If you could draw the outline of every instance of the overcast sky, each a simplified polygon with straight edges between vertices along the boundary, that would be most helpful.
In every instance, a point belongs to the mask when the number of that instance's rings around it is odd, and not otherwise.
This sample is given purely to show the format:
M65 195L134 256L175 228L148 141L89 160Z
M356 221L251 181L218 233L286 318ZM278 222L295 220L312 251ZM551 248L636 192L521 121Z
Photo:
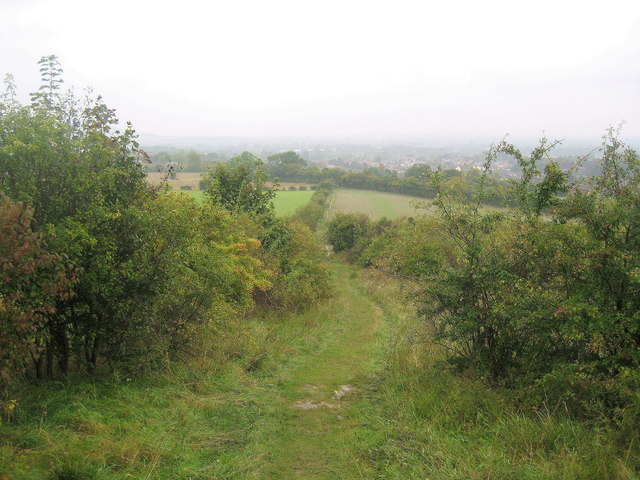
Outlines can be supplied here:
M435 1L265 0L248 1L68 0L0 0L0 73L13 72L22 95L36 88L38 79L37 59L52 53L61 59L67 86L92 86L124 120L131 120L138 131L149 134L187 136L281 136L401 138L439 136L501 138L504 133L537 137L544 131L552 138L599 137L607 126L626 120L625 135L640 138L640 0Z

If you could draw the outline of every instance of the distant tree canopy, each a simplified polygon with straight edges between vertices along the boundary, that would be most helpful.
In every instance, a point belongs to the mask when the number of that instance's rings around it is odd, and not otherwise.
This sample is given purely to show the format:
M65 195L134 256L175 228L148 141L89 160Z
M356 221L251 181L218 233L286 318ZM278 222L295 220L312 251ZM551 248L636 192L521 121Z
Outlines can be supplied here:
M265 164L265 170L270 177L280 181L297 182L303 182L317 184L325 180L331 180L339 187L371 190L403 194L429 198L435 198L436 192L430 179L433 170L426 164L416 164L409 168L404 176L400 176L397 171L389 169L381 165L376 167L368 167L358 171L345 170L339 167L321 168L316 165L308 165L294 160L295 151L271 156L277 158ZM474 195L481 177L479 170L475 169L464 171L449 169L441 172L442 176L449 180L449 186L464 190L466 195L470 197ZM486 190L491 193L485 196L485 203L497 205L505 202L503 193L509 182L492 177L484 180L486 186ZM291 159L291 163L280 163L281 156Z
M267 160L270 165L278 166L285 165L296 165L305 166L307 163L300 155L293 151L288 151L268 156Z
M245 167L251 171L255 171L262 168L264 164L261 158L254 155L249 152L245 151L239 155L231 158L228 163L228 167L235 168L241 166Z

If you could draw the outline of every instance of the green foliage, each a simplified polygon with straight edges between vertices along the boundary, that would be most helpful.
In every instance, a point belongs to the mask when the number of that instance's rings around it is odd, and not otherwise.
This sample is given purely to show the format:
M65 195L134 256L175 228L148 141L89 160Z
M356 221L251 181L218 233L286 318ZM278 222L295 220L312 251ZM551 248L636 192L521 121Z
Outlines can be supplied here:
M43 84L29 107L15 103L4 109L0 121L0 129L3 133L0 143L0 189L11 199L22 202L34 210L31 227L36 233L46 236L51 251L65 258L78 276L73 298L59 300L56 306L57 314L48 319L42 339L33 339L42 352L32 360L37 376L53 375L55 359L62 374L67 372L73 350L82 357L89 370L95 369L99 353L103 351L101 340L109 337L105 325L111 323L128 325L127 310L134 308L134 299L141 303L150 292L147 281L132 274L131 261L142 241L128 223L131 214L147 194L144 171L141 166L146 154L139 150L134 131L128 124L122 132L115 130L118 123L115 113L97 98L88 97L81 103L70 94L63 96L58 93L60 69L54 56L43 59Z
M446 367L447 346L433 340L431 325L420 320L411 304L406 301L406 292L413 284L370 269L364 276L368 291L385 311L390 345L377 371L366 381L367 394L357 403L357 410L377 432L362 441L361 455L375 466L377 478L422 479L426 478L449 479L469 478L530 479L584 478L597 479L633 479L640 468L640 449L636 443L637 427L628 421L633 417L627 413L627 421L611 423L586 421L566 412L576 400L568 397L559 402L544 395L557 387L565 388L568 382L581 384L580 398L594 407L603 407L602 403L593 401L594 391L577 365L570 364L540 391L541 398L533 408L524 408L520 392L502 388L494 384L488 385L470 372L460 376ZM604 393L616 380L610 379L598 387Z
M331 191L327 190L317 190L313 195L308 203L302 207L295 211L294 217L308 227L313 231L317 230L319 224L324 217L327 208L327 204L331 195Z
M570 171L562 171L549 155L555 144L544 139L528 156L504 141L492 148L470 194L466 179L440 170L430 174L436 196L433 202L440 218L418 217L372 227L358 241L349 243L360 264L409 277L420 286L415 298L426 323L431 326L435 341L447 346L448 360L462 370L471 369L493 382L514 388L520 401L538 406L544 402L561 402L573 415L604 416L618 425L637 425L640 420L638 412L637 380L640 369L640 312L639 254L640 208L640 165L637 153L620 142L616 130L608 130L602 149L601 173L586 180L569 184ZM487 195L492 195L491 167L498 154L513 156L523 175L511 183L511 193L516 208L495 213L482 208Z
M261 167L262 161L245 151L241 156L232 158L228 163L220 163L203 175L203 183L206 188L206 194L213 203L233 212L241 212L264 217L273 215L273 200L277 186L270 188L265 187L267 175Z
M414 278L433 275L439 272L449 248L443 238L440 224L435 219L427 217L420 217L416 219L401 219L394 222L378 222L378 232L372 234L370 242L358 257L358 263L363 266L369 267L373 266L384 271L402 274Z
M265 176L259 159L247 153L219 166L206 177L210 202L202 205L185 195L178 197L150 187L145 180L146 153L140 150L134 132L129 123L121 132L115 111L90 95L80 103L71 93L59 94L61 71L54 56L42 60L43 87L33 96L33 104L24 107L15 101L10 81L0 109L0 193L10 198L0 205L3 241L0 251L5 279L0 289L1 342L5 342L0 367L4 385L29 364L37 377L52 377L77 371L92 373L118 370L135 371L176 358L186 358L203 346L196 341L215 326L252 309L259 291L282 291L279 305L300 310L324 297L328 288L328 275L322 266L310 232L300 225L287 225L290 237L263 247L257 238L276 225L272 202L274 189L263 189Z
M322 253L315 236L308 226L294 218L286 218L273 221L264 231L260 237L263 247L269 255L265 259L266 265L271 266L274 275L272 279L273 287L259 296L262 302L271 306L283 307L291 310L302 311L318 303L330 295L332 289L328 270L322 259Z
M317 188L317 189L331 191L338 187L336 183L333 179L329 178L325 179L318 183Z
M346 214L338 212L327 222L326 238L328 243L332 245L335 252L339 252L351 249L355 246L358 241L366 235L370 227L370 219L366 215L358 214Z

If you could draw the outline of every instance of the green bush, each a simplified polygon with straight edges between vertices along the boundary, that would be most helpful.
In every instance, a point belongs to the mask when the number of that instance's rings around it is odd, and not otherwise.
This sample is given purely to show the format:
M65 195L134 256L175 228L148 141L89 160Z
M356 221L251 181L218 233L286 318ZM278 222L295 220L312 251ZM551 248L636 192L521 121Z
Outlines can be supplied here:
M322 253L316 237L307 225L295 218L276 219L260 236L263 247L269 255L265 260L266 265L271 266L276 275L271 280L272 287L258 296L264 304L299 311L304 310L314 305L331 294L330 274L322 258Z
M331 194L330 190L317 190L312 196L309 202L305 205L301 207L294 213L293 217L303 223L313 231L315 232L320 222L323 218L327 208L327 203Z
M361 239L367 234L371 223L369 217L365 215L352 213L348 214L342 213L336 213L327 224L326 238L328 243L332 245L335 252L341 252L353 248L357 243Z
M0 259L11 259L0 264L5 281L0 288L0 379L4 388L26 366L39 377L122 369L133 371L191 355L212 325L219 326L252 307L259 292L273 291L279 305L299 310L327 295L329 274L323 269L314 235L301 223L278 224L272 202L274 189L263 190L265 177L260 160L246 152L211 170L203 179L209 201L201 205L189 196L168 195L147 185L143 165L147 155L139 149L134 129L115 130L118 120L113 111L94 97L79 101L50 89L61 71L54 56L41 60L44 88L34 95L34 102L26 107L5 95L0 106L0 188L11 200L1 201Z

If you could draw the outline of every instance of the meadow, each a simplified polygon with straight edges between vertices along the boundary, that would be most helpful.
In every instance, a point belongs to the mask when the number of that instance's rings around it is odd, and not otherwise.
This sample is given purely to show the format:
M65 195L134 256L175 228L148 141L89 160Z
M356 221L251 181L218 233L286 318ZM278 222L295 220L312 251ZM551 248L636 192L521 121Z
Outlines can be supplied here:
M260 180L270 172L233 166L260 164L248 151L208 176L216 209L203 204L199 173L178 173L164 189L161 173L147 175L138 160L143 154L131 131L111 131L119 122L100 98L56 95L61 69L55 56L41 58L42 87L24 107L14 99L10 78L6 96L0 96L0 308L0 480L233 479L555 479L630 480L640 478L640 356L638 351L640 299L640 158L608 130L598 174L566 193L570 173L546 155L550 149L545 138L529 157L504 141L488 155L508 154L522 170L521 179L505 183L476 171L430 175L432 186L396 178L380 169L346 173L334 182L319 181L321 174L293 175L305 162L292 151L270 157L270 164L294 179L313 178L319 189L299 191L300 184L281 184L275 193L275 209L266 207L274 195ZM512 199L513 215L484 215L495 208L470 206L468 199ZM431 200L383 192L331 188L331 184L384 188L435 197ZM483 197L484 188L508 185L512 191Z
M336 191L335 198L332 209L346 213L364 213L375 219L386 217L390 219L394 219L406 216L414 216L425 211L417 209L412 205L412 201L420 202L423 204L429 200L422 198L398 194L365 190L349 189L341 189Z
M315 191L309 190L304 191L277 191L275 196L274 203L276 214L279 217L293 214L298 208L306 204L310 199L314 192ZM178 192L187 194L193 197L200 202L204 201L204 192L200 190L186 190L184 191L176 191Z
M310 185L302 183L283 182L278 188L274 202L277 216L284 216L293 214L298 208L308 203L314 191L309 189L301 191L289 191L288 188L292 186L298 187L303 186L310 187ZM201 173L193 172L187 172L183 173L178 173L175 179L168 179L167 182L170 188L176 192L183 192L193 197L200 202L204 201L204 192L199 189L199 184ZM153 185L159 185L162 180L162 173L158 172L151 172L147 174L147 181ZM191 187L190 190L182 190L181 187ZM267 182L267 186L272 186L272 182Z

